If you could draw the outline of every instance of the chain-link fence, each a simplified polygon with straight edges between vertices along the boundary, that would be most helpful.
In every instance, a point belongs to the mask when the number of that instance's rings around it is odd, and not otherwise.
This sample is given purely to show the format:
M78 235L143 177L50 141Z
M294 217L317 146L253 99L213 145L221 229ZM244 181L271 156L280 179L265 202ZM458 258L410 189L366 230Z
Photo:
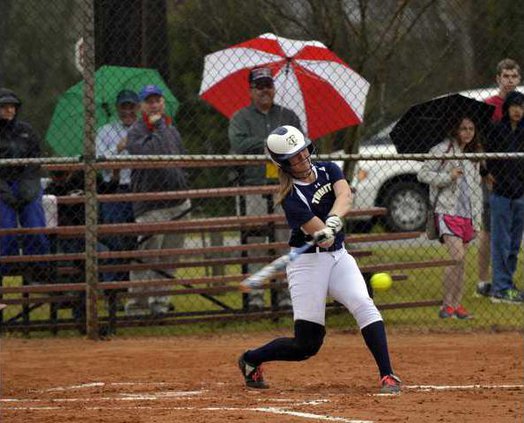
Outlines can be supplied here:
M278 184L276 168L265 158L264 139L279 125L296 125L313 141L321 161L335 161L343 170L353 190L353 210L346 221L346 246L357 260L371 290L372 275L387 273L393 280L392 287L372 292L390 325L455 328L521 326L524 278L521 242L524 225L524 152L523 105L520 82L523 45L522 11L515 2L430 1L376 2L301 0L203 1L132 0L128 2L56 0L51 2L3 0L0 23L0 105L0 260L4 329L25 330L81 329L96 337L97 331L160 325L162 332L205 330L224 326L232 330L289 324L291 300L282 273L264 289L246 294L238 291L239 281L288 250L289 229L276 199ZM339 325L355 325L345 309L330 300L327 309ZM429 240L425 233L429 214L438 227L440 240Z

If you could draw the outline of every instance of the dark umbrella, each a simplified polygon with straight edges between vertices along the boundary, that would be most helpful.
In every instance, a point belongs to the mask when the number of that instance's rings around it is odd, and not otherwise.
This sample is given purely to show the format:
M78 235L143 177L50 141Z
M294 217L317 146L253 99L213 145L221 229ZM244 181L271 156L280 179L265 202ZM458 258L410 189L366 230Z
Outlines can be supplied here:
M398 153L426 153L434 146L448 136L452 127L462 119L468 117L474 122L478 131L483 132L487 130L494 108L488 104L457 94L452 94L412 106L408 110L393 127L390 136L396 148Z

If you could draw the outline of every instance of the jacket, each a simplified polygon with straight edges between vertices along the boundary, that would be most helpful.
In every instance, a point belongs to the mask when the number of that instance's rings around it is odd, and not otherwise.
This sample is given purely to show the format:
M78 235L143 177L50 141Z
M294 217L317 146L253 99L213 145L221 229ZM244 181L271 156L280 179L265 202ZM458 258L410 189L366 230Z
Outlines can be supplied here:
M170 118L162 118L152 126L144 114L131 128L128 133L128 150L131 155L178 155L186 153L179 132L171 123ZM182 168L172 167L165 168L133 169L131 175L131 188L133 192L152 192L184 190L188 188L188 179L186 173ZM174 207L186 201L182 200L169 200L134 202L134 214L138 216L149 210Z
M0 197L13 207L17 207L18 203L29 203L37 197L41 189L40 176L41 166L32 164L30 165L10 166L0 167ZM18 120L16 116L13 120L8 120L0 119L0 159L9 159L37 158L41 157L41 151L40 140L32 128L30 124ZM12 189L14 182L18 187L15 195Z
M265 154L265 141L268 136L273 130L282 125L291 125L296 127L301 130L300 120L294 112L284 107L277 105L273 105L270 109L267 114L261 112L252 104L241 109L231 118L228 133L230 144L230 150L232 154L246 154L261 155ZM265 174L265 166L244 166L239 169L239 185L263 185L268 183Z
M524 119L521 120L515 129L512 129L508 113L509 105L514 101L520 102L524 101L524 95L515 91L507 96L502 108L503 112L503 117L499 124L495 125L488 136L486 147L486 152L495 152L512 153L517 152L524 153ZM513 199L522 197L524 194L524 159L498 159L496 160L487 160L487 166L488 172L494 177L493 192L498 195Z
M466 178L470 192L470 200L473 226L477 231L480 230L481 224L482 201L481 178L479 170L479 163L473 162L469 160L429 160L424 163L418 174L418 180L429 185L430 191L430 206L434 204L438 192L438 199L435 208L435 213L453 215L457 204L459 200L459 189L457 189L457 180L453 181L450 173L452 169L458 167L462 169L464 173L462 177ZM433 147L430 151L431 154L442 155L460 151L459 143L447 139ZM450 142L452 142L450 150Z

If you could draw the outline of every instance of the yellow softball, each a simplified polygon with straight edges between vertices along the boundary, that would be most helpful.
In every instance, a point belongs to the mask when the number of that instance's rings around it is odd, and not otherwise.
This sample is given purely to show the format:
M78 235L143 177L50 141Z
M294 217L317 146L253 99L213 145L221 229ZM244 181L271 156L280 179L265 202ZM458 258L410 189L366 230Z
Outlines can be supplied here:
M393 282L392 278L389 273L377 273L372 276L370 281L372 286L373 290L378 291L383 291L387 290L391 287Z

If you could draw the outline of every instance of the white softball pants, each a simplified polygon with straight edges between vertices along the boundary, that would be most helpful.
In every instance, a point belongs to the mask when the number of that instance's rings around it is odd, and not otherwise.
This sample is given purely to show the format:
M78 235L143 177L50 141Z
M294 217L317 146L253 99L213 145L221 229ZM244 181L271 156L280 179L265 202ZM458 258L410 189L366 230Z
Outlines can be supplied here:
M304 320L325 325L326 298L329 296L345 306L354 317L360 329L383 318L368 293L364 279L354 259L345 248L332 252L321 252L310 254L303 254L288 265L286 270L294 313L294 320Z

